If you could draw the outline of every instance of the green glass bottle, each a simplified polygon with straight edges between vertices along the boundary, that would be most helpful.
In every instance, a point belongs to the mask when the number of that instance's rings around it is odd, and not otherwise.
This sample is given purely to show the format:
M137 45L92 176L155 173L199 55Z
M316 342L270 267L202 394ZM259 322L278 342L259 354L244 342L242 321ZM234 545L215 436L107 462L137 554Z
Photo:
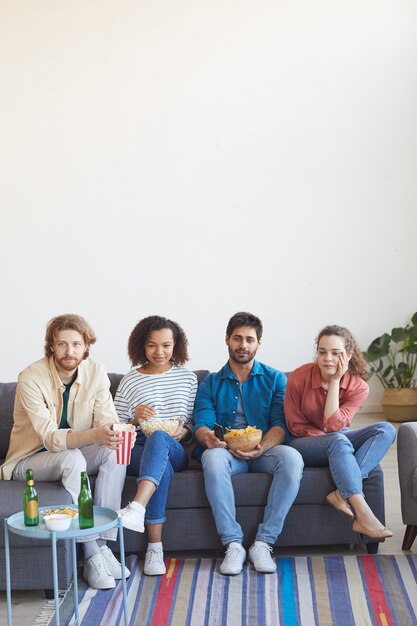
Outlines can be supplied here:
M85 529L94 527L93 497L90 490L87 472L83 471L81 474L81 487L78 499L79 519L79 525L80 529Z
M32 469L26 469L26 485L23 496L23 502L24 524L27 526L35 526L39 524L38 498L36 490L34 486L33 472Z

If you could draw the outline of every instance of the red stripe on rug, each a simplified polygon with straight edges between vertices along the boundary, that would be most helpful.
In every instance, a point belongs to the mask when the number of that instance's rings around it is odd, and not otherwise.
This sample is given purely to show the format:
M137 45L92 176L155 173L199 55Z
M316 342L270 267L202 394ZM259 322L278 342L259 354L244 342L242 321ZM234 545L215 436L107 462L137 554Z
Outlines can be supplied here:
M177 559L166 559L166 566L167 572L161 579L156 600L154 607L150 626L161 626L161 624L168 624L168 620L171 609L175 601L175 593L178 574L181 565L181 561Z
M385 598L384 589L373 557L369 555L359 556L362 565L373 611L377 626L394 626L394 622L389 608Z

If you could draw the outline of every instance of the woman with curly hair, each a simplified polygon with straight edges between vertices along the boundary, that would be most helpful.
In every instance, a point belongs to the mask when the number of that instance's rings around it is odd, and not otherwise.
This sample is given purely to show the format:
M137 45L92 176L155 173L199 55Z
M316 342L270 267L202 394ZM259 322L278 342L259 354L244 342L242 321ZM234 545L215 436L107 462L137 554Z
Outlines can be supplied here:
M119 512L124 527L142 533L146 523L149 541L145 558L144 573L148 575L160 575L166 573L162 543L162 530L165 519L165 510L170 483L174 473L188 469L188 456L182 444L191 439L193 409L197 386L197 376L182 366L188 360L187 339L183 330L177 323L160 316L151 316L141 320L132 331L128 343L128 353L133 369L122 378L115 396L115 407L121 422L133 424L139 431L126 474L138 477L137 491L134 500ZM155 417L161 420L180 418L178 430L171 435L162 430L157 430L147 438L141 431L143 421Z
M355 430L349 429L352 419L368 396L368 372L365 360L355 340L346 328L333 325L324 328L317 337L317 361L303 365L290 374L284 398L284 409L287 425L293 437L287 444L298 450L303 457L305 466L320 467L328 465L337 489L326 495L327 502L353 521L353 531L375 539L391 537L392 533L375 516L365 500L362 490L362 481L380 462L395 439L396 431L391 424L383 422Z

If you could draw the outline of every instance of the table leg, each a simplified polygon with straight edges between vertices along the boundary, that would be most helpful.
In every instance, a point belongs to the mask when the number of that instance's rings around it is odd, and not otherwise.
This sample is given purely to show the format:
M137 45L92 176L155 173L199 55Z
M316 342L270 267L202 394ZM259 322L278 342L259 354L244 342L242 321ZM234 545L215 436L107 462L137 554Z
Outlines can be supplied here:
M128 626L128 618L127 595L126 581L125 568L125 560L124 545L123 528L122 521L121 517L118 518L119 532L119 543L121 560L122 580L123 600L124 616L124 620L125 626Z
M74 537L72 540L72 548L73 570L73 580L74 596L75 618L74 626L78 626L79 622L78 599L78 579L77 564L76 545L76 541Z
M11 593L10 566L10 556L9 539L9 535L7 523L7 519L4 520L5 530L5 553L6 575L6 586L7 608L7 625L12 626L12 616Z
M52 551L53 570L54 592L55 616L56 626L60 626L59 607L59 598L57 566L57 545L56 532L51 531Z

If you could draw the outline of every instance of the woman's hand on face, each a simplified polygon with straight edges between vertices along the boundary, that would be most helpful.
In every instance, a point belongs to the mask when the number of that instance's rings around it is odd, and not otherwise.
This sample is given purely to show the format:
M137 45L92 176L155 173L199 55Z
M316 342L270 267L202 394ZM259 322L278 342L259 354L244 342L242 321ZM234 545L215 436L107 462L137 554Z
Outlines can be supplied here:
M339 381L346 372L348 370L349 360L348 356L347 356L346 352L340 352L338 362L335 374L332 377L333 380L335 380Z
M139 422L153 417L156 417L157 413L153 407L149 405L143 404L142 405L138 405L135 409L135 414L136 418Z

